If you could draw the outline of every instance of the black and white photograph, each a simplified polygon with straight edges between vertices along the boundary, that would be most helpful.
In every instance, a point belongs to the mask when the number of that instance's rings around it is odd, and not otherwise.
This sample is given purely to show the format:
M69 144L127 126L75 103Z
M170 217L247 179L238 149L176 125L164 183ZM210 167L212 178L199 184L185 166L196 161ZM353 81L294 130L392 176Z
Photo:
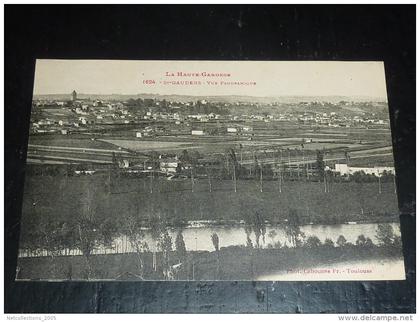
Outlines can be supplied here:
M69 60L37 59L36 64L26 165L18 259L15 277L17 281L64 281L75 280L98 281L154 280L165 281L299 281L404 280L405 275L402 251L396 181L384 66L382 61L223 61Z

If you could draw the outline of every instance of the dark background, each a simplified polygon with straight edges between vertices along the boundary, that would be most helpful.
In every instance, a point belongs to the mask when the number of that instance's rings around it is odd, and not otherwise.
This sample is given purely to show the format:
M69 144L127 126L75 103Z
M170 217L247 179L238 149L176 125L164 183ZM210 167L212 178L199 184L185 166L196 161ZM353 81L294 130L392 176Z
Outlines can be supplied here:
M49 6L5 5L5 312L218 312L365 313L415 312L415 53L415 5L393 6L378 5L372 6L242 6L194 6ZM92 282L14 282L27 143L35 63L36 58L152 59L245 60L383 60L385 64L396 165L398 194L401 212L401 226L407 277L407 281L371 282L113 282L102 283Z

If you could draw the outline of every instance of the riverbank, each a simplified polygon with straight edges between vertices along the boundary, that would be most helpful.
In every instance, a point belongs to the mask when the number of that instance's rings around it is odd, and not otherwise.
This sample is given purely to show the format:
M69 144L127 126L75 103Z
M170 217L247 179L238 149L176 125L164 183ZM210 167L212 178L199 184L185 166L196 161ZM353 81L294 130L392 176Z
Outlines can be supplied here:
M293 271L321 266L328 266L332 268L337 264L350 261L354 262L368 260L402 260L401 248L397 246L359 246L350 244L340 247L336 247L324 245L316 247L309 247L261 249L242 247L231 247L221 248L218 252L214 251L187 252L183 257L175 252L170 252L167 257L172 268L169 279L180 280L256 280L259 276L276 271ZM154 261L152 252L140 253L143 268L139 269L139 258L136 253L81 256L68 256L25 258L18 258L18 280L114 280L161 280L168 279L165 275L164 255L160 252L156 254L156 270L153 266Z

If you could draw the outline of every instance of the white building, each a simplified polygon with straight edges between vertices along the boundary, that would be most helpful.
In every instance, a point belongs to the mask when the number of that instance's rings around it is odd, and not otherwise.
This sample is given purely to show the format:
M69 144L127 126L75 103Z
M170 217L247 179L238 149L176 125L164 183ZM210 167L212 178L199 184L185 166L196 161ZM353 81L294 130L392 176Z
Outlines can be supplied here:
M191 133L193 135L204 135L204 130L192 130Z
M228 127L227 130L228 133L237 133L238 131L238 129L234 127Z
M162 172L169 173L176 173L177 168L179 163L177 160L166 160L160 162L160 169Z
M242 129L244 132L252 132L253 131L253 127L249 126L243 126Z
M385 172L387 172L395 175L395 168L393 167L372 167L374 168L366 167L350 167L346 164L335 164L335 172L341 173L339 174L342 175L351 175L357 172L364 172L365 174L374 175L378 177L381 176Z
M130 165L128 160L124 159L123 160L119 160L118 163L119 167L122 168L128 168L129 166Z

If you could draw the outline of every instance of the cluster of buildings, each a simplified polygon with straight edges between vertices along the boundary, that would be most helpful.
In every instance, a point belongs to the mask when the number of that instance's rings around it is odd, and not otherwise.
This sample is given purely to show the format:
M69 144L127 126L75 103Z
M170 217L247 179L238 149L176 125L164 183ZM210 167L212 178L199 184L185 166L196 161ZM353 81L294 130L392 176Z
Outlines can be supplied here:
M358 172L363 172L364 174L371 175L378 177L380 177L385 174L390 174L395 175L395 168L393 167L378 166L372 167L351 167L347 165L349 164L335 164L335 168L334 171L342 176L347 176L352 175Z
M222 134L235 135L249 136L252 137L253 135L253 127L249 125L243 124L224 124L223 127L217 127L206 129L208 128L196 128L191 130L191 135L195 136L212 135Z
M109 101L94 99L78 99L77 92L73 91L69 101L57 100L38 100L34 101L31 129L32 133L41 133L58 132L65 134L74 131L79 131L89 126L98 126L112 124L138 124L145 121L157 121L168 122L175 126L180 125L189 127L193 123L189 131L191 135L212 135L224 133L240 135L251 135L253 127L239 124L257 121L263 122L290 121L310 125L332 127L349 127L356 126L363 127L388 125L388 120L380 114L368 113L352 113L320 112L312 109L314 103L282 104L267 104L263 106L258 103L211 103L205 100L201 100L194 102L172 102L144 99L139 102L135 100L121 101ZM152 135L155 130L145 128L136 132L136 137L140 138ZM223 123L225 128L222 132L205 126L206 123L215 123L218 122ZM336 105L329 103L315 103L318 105L330 107ZM339 103L346 106L346 101ZM276 107L277 113L271 108ZM302 113L302 109L309 110ZM203 126L196 125L203 122ZM269 109L264 110L264 106Z
M46 100L39 100L34 102L31 117L31 127L30 129L32 133L50 133L59 132L63 134L67 134L73 131L79 131L81 128L97 124L118 123L127 124L136 120L136 116L129 113L122 103L106 102L98 100L77 100L77 93L73 91L71 97L72 101Z
M335 112L324 113L314 112L306 112L301 114L297 115L296 119L301 123L305 124L309 124L321 126L336 127L365 127L375 125L383 126L388 124L389 122L377 116L371 114L361 115L339 115Z

